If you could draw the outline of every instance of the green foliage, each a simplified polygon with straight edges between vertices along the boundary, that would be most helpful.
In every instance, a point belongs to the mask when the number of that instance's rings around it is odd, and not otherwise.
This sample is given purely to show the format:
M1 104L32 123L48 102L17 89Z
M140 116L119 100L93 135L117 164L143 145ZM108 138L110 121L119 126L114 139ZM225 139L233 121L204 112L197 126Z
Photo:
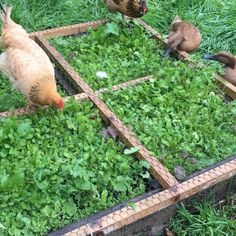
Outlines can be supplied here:
M199 203L195 206L196 208L195 213L191 213L186 209L184 205L180 207L176 216L171 220L171 224L172 228L176 235L187 236L203 236L201 235L208 236L234 236L236 232L236 223L235 225L236 220L235 215L236 209L236 205L229 205L223 206L218 209L214 208L213 204L209 201L204 201L203 203Z
M127 155L133 154L139 151L140 150L136 147L131 147L133 148L127 149L124 150L124 154Z
M90 102L78 103L72 101L66 104L64 112L55 111L51 109L47 111L40 111L30 116L5 119L0 120L0 224L0 235L44 235L48 232L68 224L138 195L145 191L144 179L150 178L147 171L149 167L146 162L136 161L133 157L122 154L124 149L123 145L119 145L111 139L107 140L100 135L102 127L101 118Z
M185 64L181 62L172 62L163 60L161 69L155 74L154 78L151 82L131 88L116 92L112 94L109 92L103 95L103 99L111 108L140 138L145 145L173 172L174 167L179 165L184 167L188 174L214 163L236 153L236 136L232 127L235 123L235 115L232 114L236 107L236 103L225 104L219 90L214 84L211 68L199 69L191 69ZM197 158L197 163L193 164L191 158ZM188 153L186 158L184 153Z
M177 165L183 165L189 174L236 152L236 138L231 126L235 125L236 103L224 104L221 95L212 82L211 74L213 70L196 71L179 62L172 63L160 57L161 50L156 47L156 43L137 26L130 24L128 27L119 23L117 15L111 17L101 0L71 1L51 0L7 0L14 5L12 18L29 32L54 27L104 18L111 18L113 22L95 31L90 30L88 35L76 38L57 38L53 42L86 81L94 88L109 87L115 84L149 74L155 73L154 79L147 84L115 93L113 97L104 96L107 102L118 114L139 136L143 142L171 171ZM44 235L48 232L145 192L144 179L149 178L148 163L136 161L129 155L137 151L135 147L124 151L123 145L119 145L110 139L106 140L99 135L102 125L98 113L90 103L77 104L70 101L63 113L52 111L42 111L30 116L0 120L0 235ZM148 0L149 12L143 19L166 35L172 18L177 14L199 26L204 40L199 52L227 50L235 54L235 0L222 1L218 0L196 0L186 1L180 0L160 1ZM0 95L0 112L24 106L26 102L23 96L12 90L10 83L1 76ZM196 236L209 223L210 228L230 233L233 228L227 227L221 213L217 217L217 224L212 224L210 215L190 218ZM108 78L96 78L96 71L107 71ZM184 226L176 220L176 231L183 235ZM198 162L193 165L183 153L196 158Z
M114 22L110 23L107 23L104 31L105 34L113 34L118 36L119 34L119 29L118 25Z
M96 31L90 30L88 35L84 35L80 37L58 38L52 40L53 44L65 57L69 63L73 66L83 79L91 85L93 89L98 89L102 87L107 87L133 79L154 73L160 65L160 49L157 49L156 42L152 39L139 27L130 23L129 27L118 24L113 22L101 27ZM103 71L108 74L108 78L100 78L95 75L99 71Z

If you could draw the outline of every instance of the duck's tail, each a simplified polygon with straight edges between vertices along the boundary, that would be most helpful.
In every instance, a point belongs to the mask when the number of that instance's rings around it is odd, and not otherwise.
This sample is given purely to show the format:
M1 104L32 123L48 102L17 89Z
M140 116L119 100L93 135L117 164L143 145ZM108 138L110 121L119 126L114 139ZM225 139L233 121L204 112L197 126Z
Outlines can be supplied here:
M11 17L12 7L11 5L5 4L0 4L1 11L0 15L2 20L2 24L4 28L8 27L12 21L10 17Z
M177 23L178 22L182 22L182 19L177 15L176 15L173 20L172 23L173 24Z

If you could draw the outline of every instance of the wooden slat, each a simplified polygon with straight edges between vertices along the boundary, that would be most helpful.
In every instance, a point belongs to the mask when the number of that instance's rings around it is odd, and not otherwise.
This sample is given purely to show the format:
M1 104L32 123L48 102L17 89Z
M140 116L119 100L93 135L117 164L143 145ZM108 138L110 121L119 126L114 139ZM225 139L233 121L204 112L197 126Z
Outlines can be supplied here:
M223 92L233 99L236 99L236 86L234 86L234 85L230 83L222 77L218 75L216 75L216 82L219 87L220 87Z
M96 29L99 25L105 24L108 21L104 20L99 20L97 21L89 22L72 25L56 28L35 32L29 34L31 38L35 39L36 36L41 37L39 36L44 37L48 39L58 37L66 36L83 33L85 32L90 28Z
M85 92L100 111L103 119L108 122L112 124L116 130L118 134L120 139L129 147L138 147L140 150L135 154L139 159L148 161L151 166L151 171L153 175L156 179L164 188L168 188L172 186L177 184L178 182L166 169L157 159L156 157L149 155L148 151L135 136L110 110L105 104L104 102L100 100L94 92L85 81L83 81L80 77L74 70L65 60L55 48L50 45L48 41L44 38L40 37L36 37L37 42L47 53L51 59L51 60L55 61L62 70L66 74L75 81L82 92Z
M211 187L231 177L236 175L236 159L231 161L213 169L209 171L199 175L189 180L179 184L162 192L153 195L136 203L134 208L127 206L117 211L111 213L101 218L97 221L85 224L69 232L62 234L58 234L56 235L73 236L86 236L90 234L97 235L95 234L101 232L101 235L106 235L119 229L126 227L136 221L144 218L154 213L183 200L198 193Z
M140 84L151 80L152 78L152 76L146 76L141 78L140 78L126 82L118 84L119 85L114 85L111 90L112 92L119 91L117 90L124 89L130 87L135 86ZM96 94L101 94L105 92L110 90L109 88L103 88L96 91Z

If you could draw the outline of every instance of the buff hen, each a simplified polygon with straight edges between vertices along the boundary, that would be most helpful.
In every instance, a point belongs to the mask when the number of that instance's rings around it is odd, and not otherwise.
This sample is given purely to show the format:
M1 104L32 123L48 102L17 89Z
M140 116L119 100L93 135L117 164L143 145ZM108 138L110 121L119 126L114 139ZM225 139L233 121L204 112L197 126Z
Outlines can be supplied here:
M38 44L33 41L22 27L21 25L15 23L11 18L12 6L5 5L1 6L2 12L1 11L2 27L2 46L4 51L0 56L0 69L7 78L10 79L14 87L22 93L29 100L30 104L41 105L47 105L62 109L64 108L64 104L63 100L57 91L54 68L45 52L40 48Z

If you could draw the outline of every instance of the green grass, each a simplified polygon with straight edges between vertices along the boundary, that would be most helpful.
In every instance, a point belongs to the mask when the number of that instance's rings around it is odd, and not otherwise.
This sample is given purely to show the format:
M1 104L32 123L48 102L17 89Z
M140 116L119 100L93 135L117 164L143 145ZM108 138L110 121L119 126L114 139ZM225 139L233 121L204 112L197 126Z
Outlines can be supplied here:
M190 69L186 64L179 62L173 63L167 60L163 60L161 69L156 74L151 82L131 88L119 91L112 94L110 92L103 95L103 99L110 107L140 138L150 151L154 154L173 172L174 168L179 165L183 166L188 174L194 172L236 153L236 136L232 127L235 123L235 114L236 102L226 105L221 94L216 86L212 77L212 68L199 69ZM197 163L193 164L191 158L197 158Z
M198 236L234 236L236 233L236 214L235 216L236 209L236 205L226 205L219 208L215 208L211 202L206 200L202 203L198 203L194 206L196 207L195 213L191 213L190 211L186 209L184 205L180 207L177 214L171 221L171 226L173 231L176 235L183 236L193 236L191 235Z
M156 41L150 38L140 27L135 25L124 26L114 23L101 27L96 31L90 30L90 34L79 37L57 38L52 40L53 45L61 52L66 59L74 68L83 79L95 90L104 87L108 87L123 82L152 74L159 69L161 60L160 55L161 50L157 48ZM108 78L98 78L95 74L99 71L103 71L108 74Z
M111 139L107 140L101 136L102 122L97 110L88 102L81 103L69 102L63 112L56 112L52 110L38 112L30 116L16 117L0 120L0 216L0 235L44 235L48 232L107 208L145 192L145 179L150 177L147 171L148 163L136 161L132 156L123 154L124 146L115 142Z
M51 1L43 0L20 0L22 1L14 0L8 0L7 2L12 4L14 7L13 11L12 16L15 21L23 26L28 32L40 30L50 28L82 22L100 19L105 17L108 12L103 6L103 0L89 0L85 1L69 0L65 1L59 0L49 0Z

